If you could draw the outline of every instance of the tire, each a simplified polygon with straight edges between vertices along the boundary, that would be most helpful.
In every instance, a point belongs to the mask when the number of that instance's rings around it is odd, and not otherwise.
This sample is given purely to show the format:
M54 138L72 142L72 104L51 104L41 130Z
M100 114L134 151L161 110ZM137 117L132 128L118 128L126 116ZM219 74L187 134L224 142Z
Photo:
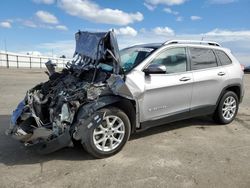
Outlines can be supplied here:
M77 148L82 148L81 140L76 140L73 138L71 139L74 147Z
M222 124L228 124L232 122L237 114L239 105L239 100L237 96L234 92L230 91L226 91L222 97L220 101L214 114L214 120L219 123ZM230 104L232 105L229 105Z
M87 129L87 132L82 144L84 148L88 153L97 158L104 158L109 157L117 153L121 150L128 140L130 136L131 129L131 125L128 117L123 111L119 109L114 107L109 107L111 108L104 108L98 111L105 112L105 116L102 123L97 127L92 127L89 129ZM110 122L110 127L109 127L107 122ZM114 122L113 124L112 126L112 122ZM96 134L94 137L94 133Z

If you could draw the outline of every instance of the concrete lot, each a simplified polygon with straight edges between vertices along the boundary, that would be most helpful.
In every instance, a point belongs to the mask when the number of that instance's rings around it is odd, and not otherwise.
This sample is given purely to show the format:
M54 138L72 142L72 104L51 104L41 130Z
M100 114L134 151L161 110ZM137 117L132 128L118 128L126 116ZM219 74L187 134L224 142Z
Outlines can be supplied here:
M30 151L25 149L23 145L4 134L5 130L8 126L11 112L23 97L27 89L39 82L46 80L47 76L40 70L21 70L0 68L0 183L0 187L95 187L211 187L226 187L250 187L250 75L245 75L246 92L237 117L234 122L226 126L217 125L209 118L197 118L154 128L137 134L132 136L130 140L120 153L110 158L99 160L94 159L80 148L66 148L57 152L47 155L39 155Z

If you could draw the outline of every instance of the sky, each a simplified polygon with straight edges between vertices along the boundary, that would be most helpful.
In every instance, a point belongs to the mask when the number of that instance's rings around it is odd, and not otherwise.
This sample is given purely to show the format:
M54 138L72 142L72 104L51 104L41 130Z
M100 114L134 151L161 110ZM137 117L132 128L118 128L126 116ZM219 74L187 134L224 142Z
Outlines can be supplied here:
M107 31L113 28L117 36L119 47L122 48L135 44L141 43L162 42L173 39L202 40L210 40L219 42L225 47L231 49L233 53L243 65L250 65L250 0L145 0L9 0L0 2L0 50L5 50L20 53L30 53L46 55L65 55L70 58L73 54L75 46L74 35L78 30L87 31Z

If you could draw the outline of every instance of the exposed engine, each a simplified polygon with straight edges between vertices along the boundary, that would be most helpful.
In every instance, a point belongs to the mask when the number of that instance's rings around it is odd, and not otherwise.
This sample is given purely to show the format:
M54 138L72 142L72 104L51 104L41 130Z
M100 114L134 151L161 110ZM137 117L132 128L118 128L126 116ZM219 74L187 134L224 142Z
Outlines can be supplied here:
M21 140L27 142L33 140L31 134L36 128L45 128L52 131L46 131L47 134L51 134L51 136L57 136L61 134L67 126L71 125L73 121L76 112L80 106L85 104L90 100L95 100L103 92L110 92L107 86L106 79L111 75L100 70L98 70L97 78L95 83L91 83L89 79L93 74L93 70L84 71L79 75L75 74L75 71L69 69L65 69L60 73L55 73L51 75L49 80L36 86L27 92L26 96L23 102L25 106L21 115L18 120L20 123L19 129L23 129L28 134Z

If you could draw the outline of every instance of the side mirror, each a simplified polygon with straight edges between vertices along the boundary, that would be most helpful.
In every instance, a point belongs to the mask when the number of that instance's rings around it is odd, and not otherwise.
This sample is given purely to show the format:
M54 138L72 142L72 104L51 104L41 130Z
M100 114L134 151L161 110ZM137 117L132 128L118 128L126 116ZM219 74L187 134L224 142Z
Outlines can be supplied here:
M164 65L154 64L150 64L148 67L143 70L143 71L146 75L153 74L165 74L167 71L165 66Z

